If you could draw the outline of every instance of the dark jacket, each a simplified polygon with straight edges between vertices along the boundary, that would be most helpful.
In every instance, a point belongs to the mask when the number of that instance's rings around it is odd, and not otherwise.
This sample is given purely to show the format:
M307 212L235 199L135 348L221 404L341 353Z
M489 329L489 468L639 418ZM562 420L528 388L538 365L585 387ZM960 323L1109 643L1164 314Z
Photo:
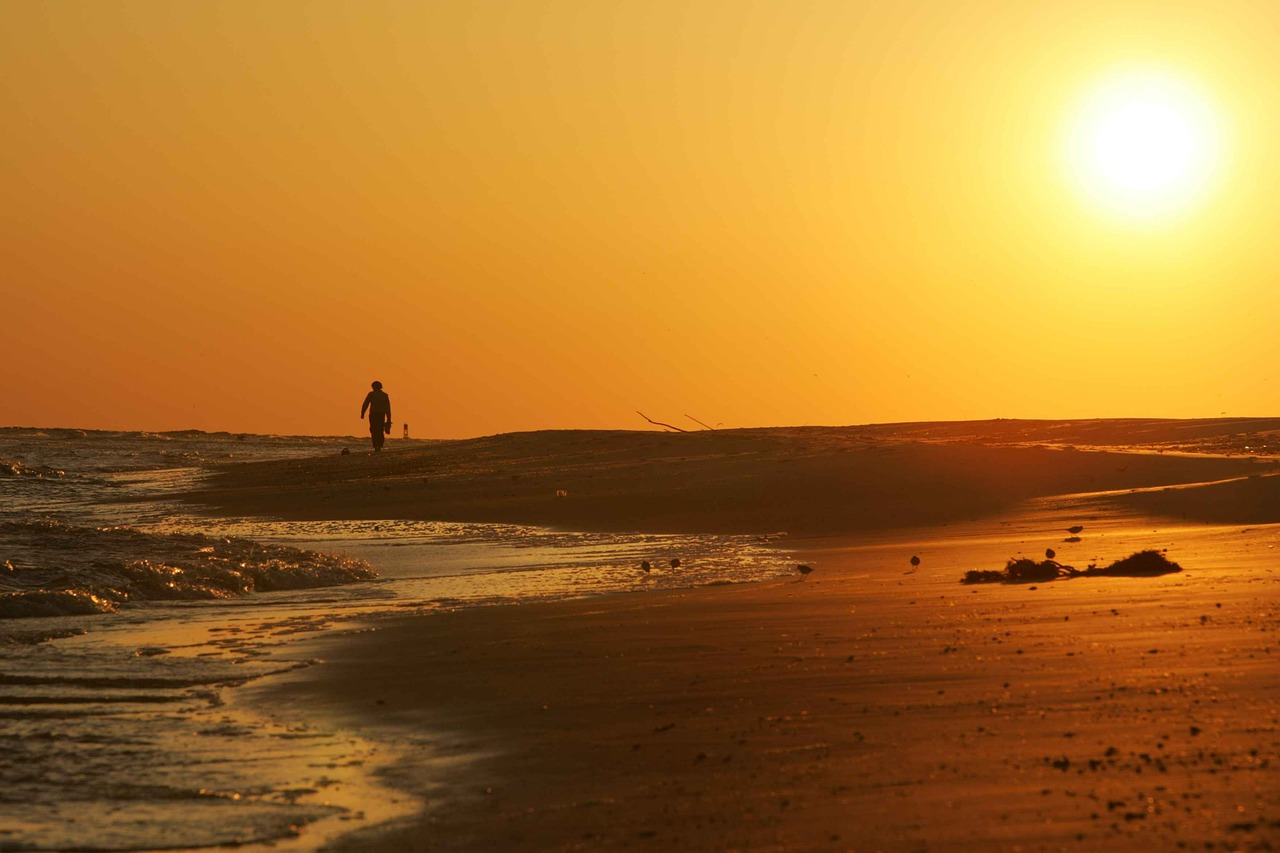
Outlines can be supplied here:
M391 406L388 394L381 390L371 390L366 396L361 408L361 418L365 416L367 409L371 422L375 422L380 414L382 422L391 421Z

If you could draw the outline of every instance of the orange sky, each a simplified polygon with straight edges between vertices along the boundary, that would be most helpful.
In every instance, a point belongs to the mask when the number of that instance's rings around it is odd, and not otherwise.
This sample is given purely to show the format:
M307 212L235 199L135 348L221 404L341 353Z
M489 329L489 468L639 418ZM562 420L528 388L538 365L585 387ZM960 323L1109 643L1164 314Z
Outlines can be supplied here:
M328 2L298 3L30 2L6 4L0 36L0 158L1 425L357 434L357 409L371 379L380 379L417 437L452 437L540 427L645 427L634 410L684 425L683 414L727 426L1006 417L1273 415L1280 357L1280 154L1280 8L1271 3L971 2ZM1160 67L1193 82L1212 104L1222 145L1213 183L1198 204L1158 221L1129 221L1090 201L1071 180L1062 153L1075 106L1096 81L1132 65Z

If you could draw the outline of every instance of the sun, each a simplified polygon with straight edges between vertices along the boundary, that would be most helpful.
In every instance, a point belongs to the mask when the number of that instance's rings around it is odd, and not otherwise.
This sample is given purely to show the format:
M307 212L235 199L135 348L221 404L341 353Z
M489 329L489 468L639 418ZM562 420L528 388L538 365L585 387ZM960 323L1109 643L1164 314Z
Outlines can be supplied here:
M1204 195L1217 171L1220 157L1219 122L1209 100L1187 81L1168 74L1147 72L1114 75L1089 93L1070 122L1068 159L1074 185L1091 201L1118 215L1141 218L1165 216L1185 211Z

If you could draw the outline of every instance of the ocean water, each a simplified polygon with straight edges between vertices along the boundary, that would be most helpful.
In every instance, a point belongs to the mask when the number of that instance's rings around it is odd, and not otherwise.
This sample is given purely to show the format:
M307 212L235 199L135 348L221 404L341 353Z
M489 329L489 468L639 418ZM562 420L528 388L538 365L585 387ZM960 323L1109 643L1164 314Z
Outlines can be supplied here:
M235 687L311 665L297 640L349 629L386 615L460 608L766 579L788 571L785 553L752 537L567 533L519 525L383 521L284 522L265 518L212 518L193 513L170 497L197 484L212 464L364 451L359 439L261 436L185 432L160 434L0 428L0 851L193 849L228 844L309 850L328 837L415 807L374 784L369 771L392 757L352 734L315 728L306 721L281 720L238 702Z

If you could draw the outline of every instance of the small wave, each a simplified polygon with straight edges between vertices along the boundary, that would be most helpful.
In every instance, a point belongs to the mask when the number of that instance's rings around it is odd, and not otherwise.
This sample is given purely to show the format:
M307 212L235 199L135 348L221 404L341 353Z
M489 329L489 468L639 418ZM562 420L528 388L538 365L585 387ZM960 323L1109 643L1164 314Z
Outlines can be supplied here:
M375 579L376 575L365 561L239 538L206 536L201 534L152 534L128 527L83 527L52 520L0 522L0 556L8 557L0 565L0 618L75 615L110 612L123 602L225 599L260 592L327 587Z
M72 615L89 615L116 611L116 605L110 601L88 592L80 590L33 590L29 591L0 593L0 618L46 617Z
M0 459L0 477L62 478L66 476L66 472L56 468L41 465L29 466L17 461L5 459Z

